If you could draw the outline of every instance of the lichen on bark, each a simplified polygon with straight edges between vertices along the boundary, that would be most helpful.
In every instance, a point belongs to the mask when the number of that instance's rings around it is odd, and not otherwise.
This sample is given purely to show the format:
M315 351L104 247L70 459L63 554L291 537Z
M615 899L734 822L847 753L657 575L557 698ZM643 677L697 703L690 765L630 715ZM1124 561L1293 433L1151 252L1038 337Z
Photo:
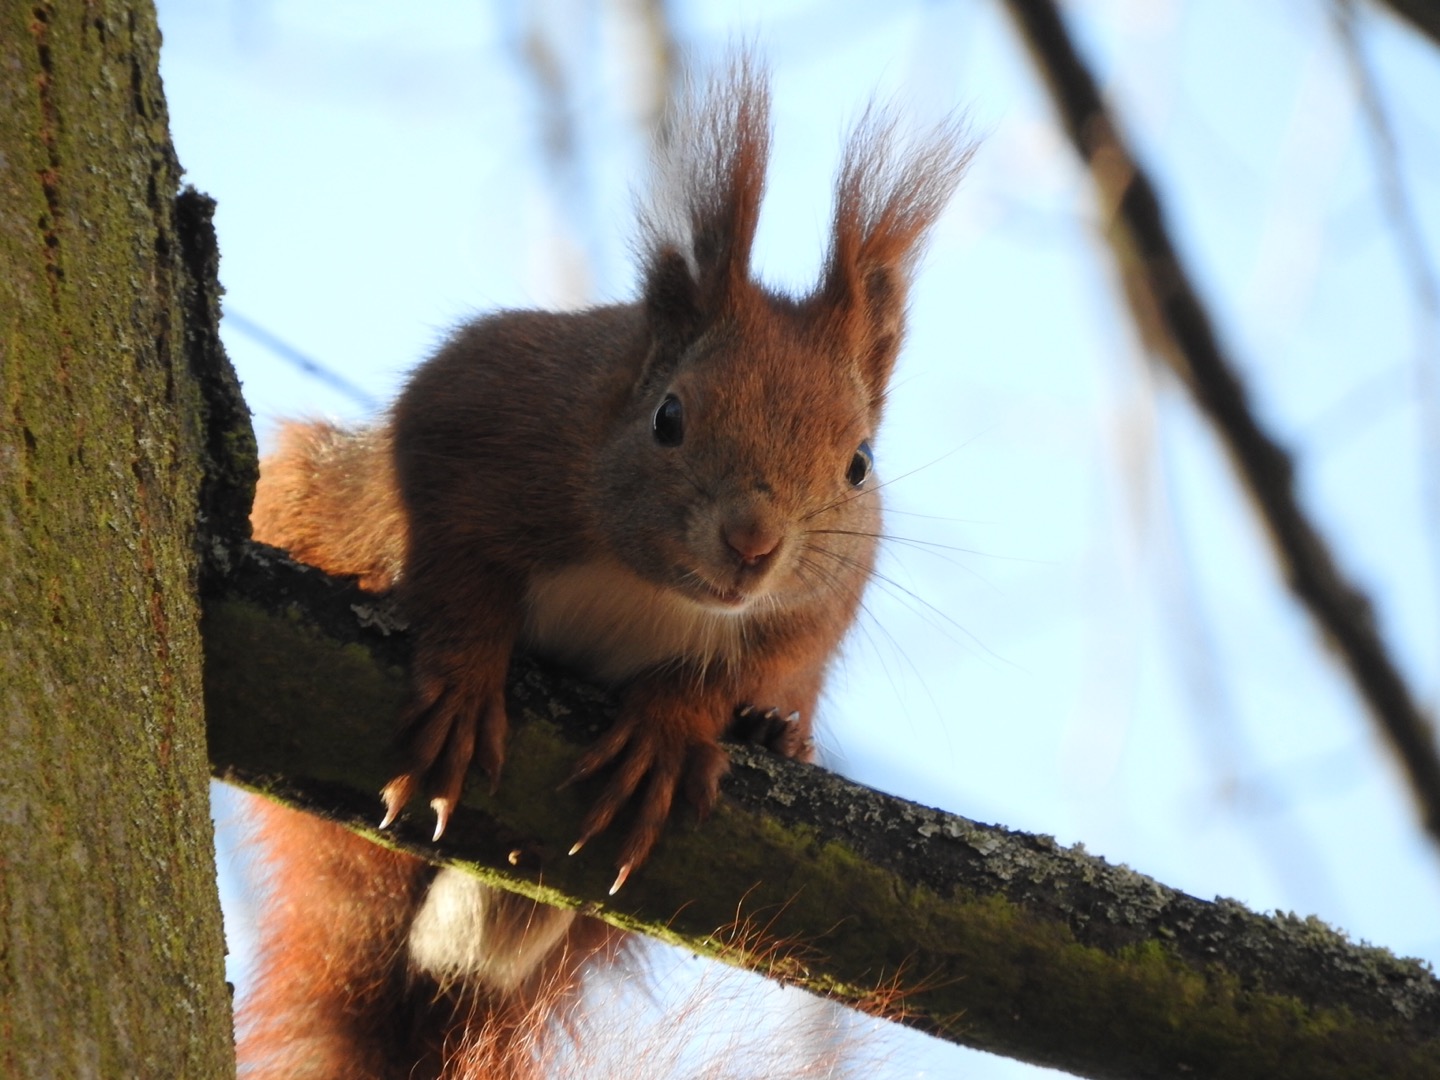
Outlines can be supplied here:
M175 201L179 177L158 72L159 33L149 3L0 3L0 726L0 1074L8 1076L221 1076L234 1068L213 857L202 719L196 525L213 412L195 371L224 361L193 351L196 314L217 286L192 280ZM244 459L243 433L229 440Z

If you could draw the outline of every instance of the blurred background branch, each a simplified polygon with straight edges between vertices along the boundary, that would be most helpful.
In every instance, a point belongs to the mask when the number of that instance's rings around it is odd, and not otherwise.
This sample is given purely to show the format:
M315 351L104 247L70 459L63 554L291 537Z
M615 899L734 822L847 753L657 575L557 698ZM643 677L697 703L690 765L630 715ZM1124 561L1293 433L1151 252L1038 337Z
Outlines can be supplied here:
M1433 725L1421 709L1379 633L1369 599L1338 566L1328 544L1301 505L1294 487L1294 462L1261 424L1170 234L1156 188L1130 150L1052 0L1007 0L1006 4L1024 38L1069 139L1090 170L1102 208L1103 225L1132 315L1151 355L1166 362L1225 443L1235 467L1265 525L1290 588L1329 640L1402 762L1431 839L1440 844L1440 762Z
M1430 38L1433 43L1440 47L1440 4L1433 0L1375 0L1376 5L1398 16L1411 27Z
M1376 79L1360 37L1359 17L1355 0L1332 0L1335 26L1365 122L1375 166L1380 202L1414 299L1414 357L1410 367L1420 429L1421 504L1425 512L1430 560L1440 582L1440 287L1424 241L1424 231L1403 174L1399 146ZM1435 23L1440 25L1440 5L1431 0L1428 10Z

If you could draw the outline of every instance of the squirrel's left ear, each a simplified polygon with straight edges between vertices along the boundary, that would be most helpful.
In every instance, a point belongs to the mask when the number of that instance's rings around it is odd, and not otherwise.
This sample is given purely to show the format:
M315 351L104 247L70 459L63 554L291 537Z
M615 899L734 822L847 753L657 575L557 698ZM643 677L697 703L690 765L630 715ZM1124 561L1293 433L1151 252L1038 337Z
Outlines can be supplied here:
M732 58L728 71L715 77L703 91L691 85L667 117L658 144L649 201L642 214L645 249L645 303L652 319L679 330L715 318L749 286L750 259L765 181L770 141L770 100L768 82L756 59L744 51Z
M927 235L955 189L976 149L966 135L963 121L954 117L938 126L925 138L902 141L897 135L897 121L891 113L871 105L849 139L836 185L835 211L830 250L820 284L812 299L843 319L856 345L863 379L876 409L882 401L904 330L905 307L911 273L923 250Z

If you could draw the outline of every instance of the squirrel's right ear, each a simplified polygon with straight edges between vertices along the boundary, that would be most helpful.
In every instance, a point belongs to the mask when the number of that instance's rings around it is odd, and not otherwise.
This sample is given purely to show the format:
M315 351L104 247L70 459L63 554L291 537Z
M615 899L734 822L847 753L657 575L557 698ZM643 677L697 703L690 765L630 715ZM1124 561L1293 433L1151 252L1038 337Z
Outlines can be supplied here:
M752 56L743 52L703 90L691 84L665 119L658 139L649 202L641 217L644 233L645 303L651 317L684 332L723 311L749 284L750 257L764 188L770 138L769 83Z
M817 297L833 318L838 316L858 347L862 373L875 407L882 401L903 332L906 300L911 272L922 251L926 237L948 201L974 153L975 145L967 136L963 116L951 117L925 136L904 138L893 112L872 105L850 136L837 182L831 247Z

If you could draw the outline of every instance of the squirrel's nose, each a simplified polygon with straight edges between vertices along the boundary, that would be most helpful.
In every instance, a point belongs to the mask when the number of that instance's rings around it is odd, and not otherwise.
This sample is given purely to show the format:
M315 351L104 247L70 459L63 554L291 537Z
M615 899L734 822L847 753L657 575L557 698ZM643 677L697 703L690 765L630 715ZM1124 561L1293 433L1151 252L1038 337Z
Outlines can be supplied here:
M781 542L780 530L760 522L750 521L726 524L722 530L724 540L729 549L734 553L742 565L748 567L760 566L774 555Z

